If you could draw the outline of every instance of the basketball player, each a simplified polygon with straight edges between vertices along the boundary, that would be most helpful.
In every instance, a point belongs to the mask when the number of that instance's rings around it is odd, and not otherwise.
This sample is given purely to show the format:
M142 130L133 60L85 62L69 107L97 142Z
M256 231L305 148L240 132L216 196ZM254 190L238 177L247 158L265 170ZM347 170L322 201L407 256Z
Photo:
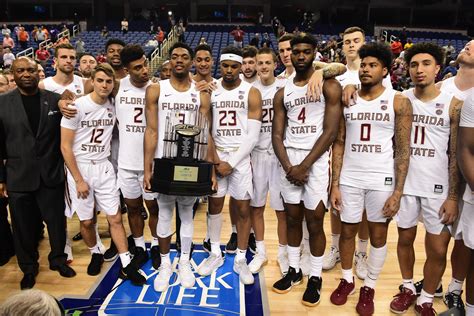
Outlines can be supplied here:
M146 250L144 235L144 219L142 215L143 203L144 202L150 214L149 225L152 237L150 252L152 260L152 266L157 270L161 261L156 231L158 216L157 194L143 191L143 141L146 124L145 117L145 99L146 89L150 84L148 62L140 45L127 45L120 51L120 58L123 65L129 75L121 80L115 99L115 106L118 124L120 143L118 157L118 185L123 195L128 211L128 219L135 246L134 261L141 267L148 259L148 254Z
M418 218L422 218L426 229L425 242L426 259L424 269L424 279L423 288L416 304L415 311L424 315L434 315L433 302L434 295L445 269L448 246L451 236L452 225L458 214L458 202L459 172L456 159L456 148L457 132L462 102L456 99L450 94L439 90L435 85L435 79L443 62L444 54L441 47L430 43L417 43L406 50L404 56L415 88L405 91L404 95L410 99L413 109L410 166L399 211L397 215L398 231L397 254L403 281L403 290L391 301L390 308L395 313L405 313L416 300L416 291L413 279L413 271L415 260L414 243L416 235Z
M165 80L170 78L171 74L171 66L169 60L165 60L161 66L160 69L160 80Z
M284 213L284 209L280 194L279 183L279 177L280 171L278 165L278 160L274 153L271 141L272 122L274 114L273 105L273 100L277 91L284 86L285 80L275 78L274 72L276 68L277 57L271 48L261 48L256 55L258 78L252 85L259 90L262 96L262 124L258 141L251 154L254 193L250 203L251 207L252 226L255 232L256 246L256 253L249 265L251 273L258 273L262 267L268 262L264 240L264 211L268 193L270 193L270 207L276 211L278 222L278 227L277 231L279 240L278 255L277 259L282 275L286 274L288 270L287 246L286 229L281 229L281 226L286 226L286 217Z
M216 150L214 161L218 177L218 189L217 193L209 197L209 208L208 231L211 243L211 254L200 267L198 273L203 276L209 275L223 264L223 258L220 248L220 235L222 224L222 210L226 193L235 199L237 211L237 251L234 263L234 270L243 284L254 284L254 278L247 265L245 256L251 227L250 208L250 200L253 194L252 175L250 160L250 154L258 139L260 131L262 110L261 105L262 100L260 92L251 85L239 78L243 59L240 49L233 46L228 46L222 50L220 64L222 79L217 85L217 89L212 92L211 100L212 122L212 134Z
M466 315L470 316L474 315L474 229L474 173L474 89L470 88L470 94L466 99L461 114L459 129L458 146L457 153L459 167L467 183L463 198L464 202L464 208L461 215L460 224L462 227L462 235L465 247L468 247L470 254L470 260L463 259L468 270L466 284ZM468 56L472 59L472 52ZM465 50L463 54L467 55Z
M256 65L256 61L257 49L253 46L247 46L243 48L242 53L243 61L241 70L242 74L240 77L240 79L245 81L249 83L253 83L258 79Z
M119 250L122 267L119 274L121 278L130 280L137 285L142 285L147 281L138 271L137 267L131 263L131 255L128 251L127 241L119 209L120 203L115 173L109 160L112 131L115 124L115 110L109 99L114 86L115 75L112 67L107 64L101 64L92 73L93 92L76 100L77 115L73 119L63 118L61 122L61 148L67 168L67 181L70 203L67 216L71 217L75 211L80 219L81 232L87 246L89 247L92 257L87 271L90 276L99 274L104 259L97 243L93 220L95 203L105 212L110 226L111 234Z
M79 60L79 70L84 78L89 79L91 75L92 70L97 66L97 62L94 56L88 53L86 53L81 56Z
M209 93L200 93L199 99L193 83L189 81L189 73L193 60L193 51L186 43L177 42L170 49L171 76L169 80L164 80L149 86L146 93L146 127L144 141L144 185L146 190L151 190L151 179L153 171L153 158L159 158L163 157L166 117L179 110L187 111L179 122L184 123L191 123L190 118L185 116L190 112L199 111L208 118L209 112ZM160 211L157 232L160 244L161 262L158 275L154 282L154 289L158 292L166 291L169 286L170 278L173 274L170 257L171 223L174 207L177 201L179 214L181 221L181 252L178 269L181 285L186 288L192 288L195 283L195 277L191 267L190 259L193 230L193 207L196 197L178 196L159 194L158 201Z
M361 88L358 93L357 102L354 106L344 108L344 114L337 139L333 147L333 175L331 195L332 207L339 212L342 224L340 247L342 278L337 288L330 297L332 303L336 305L346 304L347 296L356 292L352 268L355 246L355 236L365 210L369 224L371 248L368 260L368 271L355 310L361 315L372 315L374 311L374 289L387 255L386 241L389 222L398 211L409 164L412 111L409 99L393 90L383 87L383 78L388 75L392 57L390 49L383 44L371 43L362 46L359 50L361 61L359 72Z
M273 290L278 293L286 293L290 291L293 285L300 284L303 276L300 266L300 244L302 240L302 221L305 216L309 233L310 255L310 268L307 286L302 299L303 304L309 306L316 306L320 301L322 262L325 247L324 218L328 196L329 176L329 148L337 135L338 123L342 110L340 102L341 98L341 87L335 79L329 79L324 82L323 89L323 95L320 101L316 101L313 97L306 96L308 83L315 70L312 66L317 45L316 41L312 35L305 33L301 33L291 40L291 58L295 71L295 77L288 80L285 86L276 93L274 100L274 118L272 128L272 141L274 149L282 168L280 174L281 193L287 214L287 228L289 269L287 274L273 285Z

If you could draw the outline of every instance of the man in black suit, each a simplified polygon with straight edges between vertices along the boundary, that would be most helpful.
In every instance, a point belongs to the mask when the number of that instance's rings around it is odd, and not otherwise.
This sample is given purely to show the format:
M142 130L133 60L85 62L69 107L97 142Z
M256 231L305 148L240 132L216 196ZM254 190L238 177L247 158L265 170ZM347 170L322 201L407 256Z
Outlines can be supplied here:
M38 88L39 77L37 64L31 59L25 57L15 60L12 66L12 72L18 88L0 96L0 197L8 197L16 252L19 266L24 275L20 285L22 289L33 288L39 267L38 238L41 220L47 224L51 250L49 257L50 269L58 271L62 277L75 277L75 271L66 264L65 244L64 185L64 164L60 149L60 127L61 115L58 108L59 95Z

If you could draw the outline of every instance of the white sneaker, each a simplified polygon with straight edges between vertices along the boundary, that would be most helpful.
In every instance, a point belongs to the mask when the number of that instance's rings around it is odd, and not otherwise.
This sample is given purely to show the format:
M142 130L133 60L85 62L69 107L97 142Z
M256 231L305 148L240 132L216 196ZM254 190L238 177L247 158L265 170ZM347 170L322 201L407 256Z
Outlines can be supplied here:
M366 277L368 272L367 267L367 257L366 253L360 252L356 252L355 255L355 270L356 274L359 279L364 280Z
M252 273L249 268L249 267L246 262L245 258L238 261L236 259L234 262L233 269L239 276L240 282L244 284L245 285L249 285L254 283L254 278Z
M155 291L160 292L164 292L169 286L169 281L173 273L171 264L162 262L158 270L159 272L154 281L154 287Z
M194 286L195 282L195 278L194 273L192 270L191 265L189 260L180 260L178 267L178 271L180 279L181 286L185 288L191 288Z
M309 249L304 249L301 254L300 261L300 268L304 276L308 276L310 272L311 268L311 257Z
M252 274L258 273L261 270L263 266L267 264L268 261L266 255L264 254L260 254L257 250L257 255L256 253L248 266Z
M323 258L323 264L322 269L325 270L330 270L336 266L337 262L340 262L340 253L338 249L332 246L331 245L329 252L330 253L325 254Z
M281 273L282 276L286 275L288 272L289 266L288 255L289 254L286 253L278 255L277 260Z
M64 247L64 252L67 256L67 263L70 264L73 260L72 248L71 241L67 236L66 240L65 249Z
M224 258L220 255L216 255L216 254L211 252L208 258L207 258L203 261L199 267L197 272L202 276L206 276L210 275L213 271L217 270L220 266L222 266L224 262Z

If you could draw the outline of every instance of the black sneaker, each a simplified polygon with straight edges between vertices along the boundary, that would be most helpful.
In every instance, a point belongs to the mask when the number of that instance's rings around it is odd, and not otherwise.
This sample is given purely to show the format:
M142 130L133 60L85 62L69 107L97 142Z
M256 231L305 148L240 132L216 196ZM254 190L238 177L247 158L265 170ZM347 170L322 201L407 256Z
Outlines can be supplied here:
M251 253L256 254L256 241L254 232L249 234L248 245L248 251L249 249Z
M135 253L133 259L132 258L132 263L138 268L142 267L148 260L149 259L148 252L144 249L141 247L135 247Z
M118 251L113 241L111 239L111 243L110 248L105 251L104 256L104 261L109 262L115 260L118 256Z
M152 263L153 268L156 270L158 269L161 264L161 258L159 246L153 246L152 248L151 246L150 252Z
M312 276L312 277L308 279L307 287L303 295L302 304L310 307L315 306L320 303L320 299L322 282L322 278L320 277Z
M136 247L135 242L133 236L134 235L129 235L127 238L128 245L128 249L131 254L134 255L135 255L135 249Z
M232 233L230 238L227 244L226 245L225 249L226 253L233 254L235 254L237 250L237 233Z
M423 283L424 279L421 280L415 283L414 284L416 291L416 295L420 297L421 291L423 288ZM435 293L434 294L435 297L442 297L443 295L443 288L441 283L440 286L437 288ZM402 292L404 287L403 284L400 284L399 287L399 291Z
M81 232L79 232L71 238L73 239L71 240L75 241L79 241L83 239Z
M141 286L145 284L146 283L146 279L139 271L139 269L132 264L129 264L126 268L123 267L120 269L119 276L122 279L126 280L130 280L134 285Z
M208 240L203 240L203 245L202 243L203 250L207 252L208 253L212 252L211 251L211 246L210 239L206 239Z
M277 293L282 294L289 292L294 285L298 285L302 283L303 275L302 276L302 271L296 272L295 268L294 268L290 266L288 270L288 272L284 277L273 284L273 291Z
M101 268L104 261L104 256L101 254L97 253L93 253L89 264L87 270L87 274L93 276L100 274Z
M459 315L465 315L465 309L464 304L462 300L462 295L463 291L462 291L458 294L457 294L453 292L446 292L443 298L443 300L450 312L452 311L454 312L449 314L451 315L456 311L457 311Z

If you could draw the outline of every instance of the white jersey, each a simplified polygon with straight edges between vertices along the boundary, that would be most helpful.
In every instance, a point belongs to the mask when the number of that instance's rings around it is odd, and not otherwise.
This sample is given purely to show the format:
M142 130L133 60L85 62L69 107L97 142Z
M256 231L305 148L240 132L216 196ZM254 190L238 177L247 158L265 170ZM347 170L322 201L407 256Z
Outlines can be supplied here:
M466 100L470 93L470 89L463 91L459 90L455 84L455 77L451 77L442 81L441 80L441 85L440 90L444 92L450 93L456 98L459 100L464 101Z
M344 108L344 117L346 130L345 143L345 149L343 159L343 164L340 177L340 184L365 189L380 191L392 191L395 184L393 139L395 131L395 123L394 98L397 92L394 90L386 88L384 92L378 97L371 101L366 101L360 96L357 97L357 103L353 106Z
M341 75L336 77L336 78L339 82L343 88L347 85L351 84L352 85L360 85L359 72L358 70L349 70L346 65L346 69L347 69L345 73ZM383 80L382 85L386 88L391 89L394 87L393 86L391 82L390 75L387 75Z
M163 158L163 152L166 128L167 116L170 116L171 120L170 122L172 126L180 123L193 124L195 116L191 115L193 112L197 114L200 104L200 94L195 89L195 84L191 82L189 90L183 92L177 91L171 84L170 79L160 81L160 92L158 104L158 142L155 154L155 158Z
M413 110L413 118L411 134L411 149L410 164L404 188L404 194L430 198L444 199L448 196L449 182L449 169L448 146L450 138L450 105L453 98L451 94L443 92L434 99L428 102L424 102L418 99L414 94L414 88L403 92L403 94L409 98L411 102Z
M240 85L232 90L228 90L223 87L221 81L217 85L217 89L211 93L211 104L213 120L212 129L212 135L216 146L222 148L227 149L238 148L241 143L245 141L247 133L248 113L248 106L249 92L253 85L242 80Z
M107 159L110 155L110 147L112 135L112 131L115 123L115 106L109 101L101 105L94 102L90 94L76 99L75 104L77 108L77 113L74 118L68 119L63 117L61 121L61 126L68 129L75 130L75 135L73 147L73 151L77 162L87 163L93 161L99 161Z
M290 75L288 75L286 70L286 68L283 72L278 75L278 79L287 80L293 80L296 75L296 71L292 71L294 72Z
M257 80L253 85L253 86L260 91L262 98L262 124L259 136L259 139L256 145L254 150L263 151L268 151L273 152L272 141L272 123L274 114L273 105L273 100L276 93L279 89L285 86L286 80L276 78L273 84L267 86L263 85L261 81Z
M465 100L464 104L462 108L459 126L461 127L474 128L474 89L470 89L469 96ZM474 195L471 188L466 184L466 189L463 198L463 200L471 204L474 204Z
M54 81L53 77L48 77L43 80L43 82L45 90L51 91L60 94L62 94L66 89L73 93L77 96L82 96L84 93L84 87L83 78L79 76L75 75L73 80L69 85L65 86L59 84L55 81Z
M147 87L152 83L150 81L142 88L135 87L131 82L128 76L120 80L120 87L115 98L115 105L118 124L119 136L120 143L118 155L118 167L123 169L134 170L143 170L143 146L144 132L146 127L145 112L145 95Z
M287 119L287 125L285 131L285 135L284 144L286 148L290 148L307 150L311 150L323 131L323 126L325 110L325 103L324 96L321 96L321 101L314 101L312 97L306 96L307 90L307 84L303 86L296 86L292 80L288 80L283 91L284 95L283 100L286 111Z

